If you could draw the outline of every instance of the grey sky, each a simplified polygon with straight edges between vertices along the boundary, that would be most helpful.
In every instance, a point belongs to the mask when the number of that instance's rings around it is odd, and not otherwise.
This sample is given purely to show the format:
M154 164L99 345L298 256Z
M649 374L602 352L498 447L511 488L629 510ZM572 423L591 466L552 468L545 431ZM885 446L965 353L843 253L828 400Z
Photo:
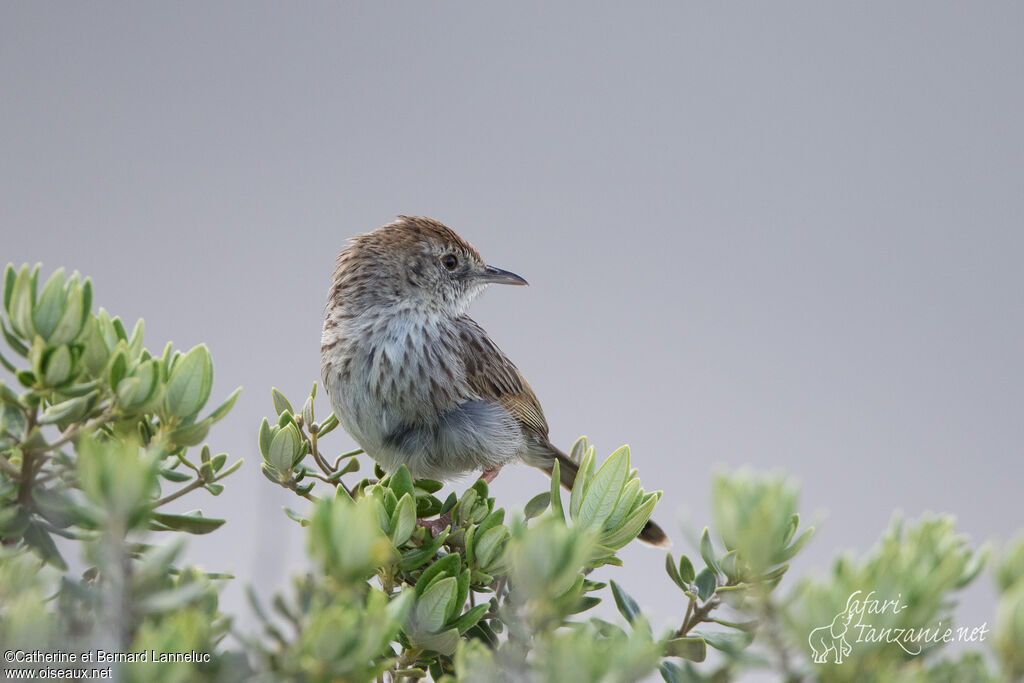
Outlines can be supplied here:
M230 518L224 532L190 542L191 558L240 577L224 596L228 610L241 610L243 580L269 591L301 565L302 532L279 511L294 499L260 477L254 435L274 385L297 397L317 378L321 313L335 253L348 237L407 213L438 217L474 244L490 262L526 276L530 289L491 289L471 311L528 377L544 405L555 442L566 446L585 432L603 455L628 442L646 486L666 491L657 516L684 550L676 512L687 509L694 526L707 524L710 476L718 465L782 470L802 482L805 513L828 512L797 572L821 570L838 549L868 550L895 510L953 512L974 541L1005 540L1022 525L1024 349L1024 166L1022 5L1018 3L622 3L617 7L580 3L5 3L0 6L0 259L77 269L93 278L97 302L128 320L145 316L149 348L208 342L216 362L215 398L246 387L232 415L212 432L212 446L248 460L219 499L199 499L205 512ZM617 577L663 620L678 618L682 608L658 597L670 587L659 552L630 547ZM494 487L502 504L519 506L544 487L540 473L523 468L504 472ZM993 620L989 580L983 577L960 616L966 624Z

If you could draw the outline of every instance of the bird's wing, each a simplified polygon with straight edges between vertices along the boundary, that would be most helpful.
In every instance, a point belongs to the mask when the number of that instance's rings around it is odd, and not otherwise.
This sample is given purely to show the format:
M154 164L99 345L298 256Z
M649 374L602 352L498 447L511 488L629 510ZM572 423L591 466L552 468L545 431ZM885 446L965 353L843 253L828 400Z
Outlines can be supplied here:
M524 429L545 438L549 429L537 397L519 370L491 340L486 333L475 321L465 317L460 319L459 334L463 349L467 382L473 391L482 399L498 402L523 425Z

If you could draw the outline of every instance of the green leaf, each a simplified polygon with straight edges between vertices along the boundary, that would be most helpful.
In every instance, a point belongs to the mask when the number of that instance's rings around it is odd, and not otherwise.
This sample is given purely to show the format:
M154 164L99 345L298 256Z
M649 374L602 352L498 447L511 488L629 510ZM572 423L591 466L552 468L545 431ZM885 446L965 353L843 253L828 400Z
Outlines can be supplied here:
M448 604L446 610L446 623L452 622L458 618L466 603L469 594L471 578L471 572L468 568L462 570L457 577L457 585L456 590Z
M8 308L9 318L14 332L21 338L25 340L30 340L35 336L36 332L33 321L33 306L35 301L36 285L39 269L38 264L31 273L27 265L23 265L18 272L13 285Z
M24 344L10 331L8 329L1 317L0 319L0 330L9 346L19 355L23 357L27 356L28 352L28 347Z
M451 492L444 502L438 514L443 515L452 509L458 502L458 498L455 492Z
M171 372L166 387L164 402L167 412L181 419L186 419L196 415L208 399L211 392L213 380L213 366L208 349L203 343L194 347L177 362Z
M592 596L587 596L579 599L576 605L570 610L569 614L578 614L590 610L601 602L600 598Z
M682 579L680 575L676 564L670 551L666 557L665 565L666 571L674 583L681 589L685 590L687 589L687 585Z
M700 541L700 553L707 567L716 573L720 573L720 569L715 557L713 545L710 536L709 529L705 526Z
M760 621L756 620L752 620L744 622L734 622L712 617L711 621L727 627L732 628L749 633L755 632L760 625Z
M127 344L128 337L122 321L119 317L115 317L110 320L114 336L115 343L118 341L125 341ZM172 364L180 358L180 354L176 353L174 359L172 359Z
M415 630L430 633L437 633L445 623L445 613L449 600L453 597L457 582L455 577L448 576L436 582L417 599L414 609L414 618Z
M791 565L785 564L766 574L760 578L760 583L767 587L769 590L773 590L779 583Z
M45 562L62 571L67 571L67 565L57 548L48 532L36 523L30 523L24 532L23 539L24 543L33 549Z
M171 440L178 445L191 446L198 445L207 435L213 422L208 418L194 424L187 424L171 431L169 435Z
M118 384L115 392L119 401L122 406L131 406L136 394L140 388L141 383L138 377L124 377Z
M4 308L9 314L10 308L10 303L17 275L12 263L8 263L4 272L4 282L3 299Z
M100 377L109 363L110 351L100 332L98 319L94 317L87 317L83 332L79 338L79 342L82 346L81 364L89 377Z
M38 421L41 424L53 424L67 419L73 421L80 419L83 416L97 396L97 392L92 392L83 396L73 398L51 406L45 409L42 416Z
M154 396L160 385L159 380L159 362L155 359L150 359L138 365L133 374L139 381L139 386L132 402L132 407L139 407L149 402Z
M192 475L177 471L165 468L160 471L160 476L170 481L177 483L188 481L192 479Z
M87 318L88 311L83 309L86 305L88 281L85 286L78 285L78 277L75 273L68 283L64 305L64 311L52 332L48 340L52 344L67 344L73 342L79 335Z
M281 391L275 388L272 388L272 398L275 411L277 415L281 415L284 411L294 414L294 411L290 403Z
M710 632L702 632L693 633L701 638L710 646L721 651L729 653L736 653L745 648L753 641L753 634L744 632L734 633L727 633L714 631Z
M706 644L704 639L700 637L683 637L670 640L666 643L665 654L668 656L673 656L678 657L699 663L704 661L706 657Z
M594 457L592 452L588 452L584 457L579 469L570 494L570 507L569 511L570 517L574 522L577 518L588 486L592 477L594 465Z
M653 492L646 495L646 500L618 529L607 532L601 537L601 543L609 548L616 549L620 548L630 541L637 537L651 516L660 496L660 492Z
M258 442L261 454L266 460L269 456L269 450L273 434L272 433L268 421L265 417L261 424L259 431Z
M731 550L719 559L719 566L721 571L730 582L736 582L741 578L737 563L737 551Z
M984 548L973 556L964 568L963 573L954 586L959 589L968 585L975 579L985 566L989 558L988 548Z
M65 274L63 268L59 268L53 272L45 285L34 308L33 321L36 332L45 340L49 340L50 336L56 328L59 321L64 312L64 296Z
M796 541L782 552L778 559L781 562L786 562L793 558L806 544L814 534L814 527L810 527L799 536Z
M670 661L664 660L659 666L659 670L663 678L666 683L696 683L703 680L702 678L697 678L688 671Z
M452 576L461 571L461 558L456 552L443 557L434 563L424 571L416 583L415 590L418 597L423 595L430 586L433 581L444 575Z
M695 570L691 561L686 555L681 555L679 562L679 575L683 582L687 584L693 583L695 576Z
M10 372L13 373L17 372L18 368L12 363L0 352L0 365L1 365Z
M310 520L299 513L294 511L287 507L283 507L282 509L288 517L294 521L298 522L302 526L307 528L310 524Z
M584 496L576 522L584 528L589 526L602 527L614 509L621 494L626 475L629 469L629 448L624 446L612 453L597 471Z
M407 467L403 464L391 475L389 487L399 499L406 495L415 496L412 478Z
M161 578L171 570L173 563L183 550L185 542L181 537L166 544L151 545L147 546L138 569L133 578L140 582L157 578Z
M788 523L787 528L783 535L782 545L787 545L792 539L799 525L800 516L797 512L791 515Z
M416 515L418 518L427 519L438 515L442 505L441 501L431 495L425 495L416 497ZM350 467L352 463L358 463L358 460L352 460L346 467Z
M282 480L279 477L276 470L267 463L261 463L260 468L261 473L271 482L278 485L282 484Z
M314 392L306 400L302 409L302 415L304 424L308 426L314 424L313 397L315 394L315 382L314 385Z
M188 515L183 515L153 512L151 519L170 530L183 531L193 534L206 534L215 530L224 524L227 520Z
M403 571L411 571L417 569L435 556L449 535L449 530L443 530L440 534L417 549L405 552L398 563L398 568Z
M432 494L444 487L443 483L439 481L427 479L417 479L414 483L415 488L428 494Z
M35 335L29 349L28 360L32 373L37 377L41 378L44 371L43 362L46 356L47 348L46 344L41 336Z
M581 464L587 451L587 440L586 436L580 436L573 444L570 450L569 457L570 460L578 465Z
M128 341L128 346L130 357L134 359L139 357L142 350L142 343L144 327L144 321L140 319L137 321L130 339Z
M43 383L47 386L52 387L56 387L65 383L71 376L73 363L69 347L65 345L61 345L52 352L46 362L46 369L43 378Z
M709 568L704 568L696 576L695 581L699 597L704 601L710 598L714 593L717 586L716 573Z
M123 347L117 349L110 358L108 375L109 379L109 385L112 391L116 391L117 387L127 372L127 358Z
M453 654L458 646L459 638L459 634L457 630L453 628L440 633L420 636L414 639L415 644L424 649L438 652L442 654L449 655Z
M233 391L231 395L209 415L208 419L215 423L223 419L232 408L237 400L243 388L239 387Z
M564 521L565 517L561 498L560 477L560 465L557 458L553 465L550 486L550 502L552 514L560 520Z
M550 492L544 492L533 497L526 505L524 509L524 517L528 520L538 516L544 512L548 507L550 502L551 496Z
M19 397L4 382L0 381L0 401L10 406L20 410L22 407Z
M225 471L219 471L215 480L219 480L224 478L236 471L241 467L244 461L242 458L230 465Z
M486 602L474 607L459 617L453 624L454 628L461 634L465 633L468 629L475 625L490 607L490 603Z
M337 417L333 413L320 425L320 429L318 435L322 437L334 430L339 424Z
M218 472L223 467L227 460L227 453L221 453L214 456L210 459L211 468L214 472Z
M475 558L479 567L486 570L490 567L491 560L495 557L496 551L502 542L506 540L510 535L506 526L496 526L478 535L474 545L474 552Z
M453 511L453 522L460 523L467 523L471 521L470 517L478 495L475 489L471 488L464 492L458 503L457 509Z
M204 583L192 582L179 587L151 594L142 599L141 604L144 611L150 613L160 613L177 611L206 597L212 590L210 586Z
M284 473L289 472L292 468L294 460L301 447L298 429L291 423L287 427L280 429L273 439L268 450L267 461L279 471Z
M416 524L416 511L415 500L412 495L407 494L402 497L390 519L390 535L392 542L396 548L405 543L411 536Z
M626 619L630 624L634 623L637 617L641 612L639 607L635 600L616 582L613 579L610 583L615 603L619 611Z
M90 279L86 278L82 284L81 289L82 293L81 314L81 318L79 326L79 335L86 325L92 315L92 284Z
M606 529L615 529L619 528L634 509L635 502L641 497L642 493L639 480L635 478L628 479L613 510L609 516L605 525Z

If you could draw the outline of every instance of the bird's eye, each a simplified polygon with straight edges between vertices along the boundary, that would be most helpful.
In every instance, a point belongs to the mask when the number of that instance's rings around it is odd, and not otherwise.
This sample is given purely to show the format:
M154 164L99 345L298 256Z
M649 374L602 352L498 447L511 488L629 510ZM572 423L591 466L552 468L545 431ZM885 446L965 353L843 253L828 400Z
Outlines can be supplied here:
M451 271L455 269L458 265L458 261L457 257L453 254L445 254L441 259L441 263L447 270Z

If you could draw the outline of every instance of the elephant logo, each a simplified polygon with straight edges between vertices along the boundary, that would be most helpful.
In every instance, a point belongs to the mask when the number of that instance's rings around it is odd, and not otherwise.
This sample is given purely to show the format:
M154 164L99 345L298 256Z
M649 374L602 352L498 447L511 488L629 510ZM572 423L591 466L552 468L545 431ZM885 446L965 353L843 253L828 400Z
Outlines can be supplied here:
M841 664L844 658L852 653L852 647L845 637L855 612L851 607L851 603L860 590L849 597L846 607L836 615L830 625L818 627L809 634L808 641L815 663L826 663L831 653L834 663Z

